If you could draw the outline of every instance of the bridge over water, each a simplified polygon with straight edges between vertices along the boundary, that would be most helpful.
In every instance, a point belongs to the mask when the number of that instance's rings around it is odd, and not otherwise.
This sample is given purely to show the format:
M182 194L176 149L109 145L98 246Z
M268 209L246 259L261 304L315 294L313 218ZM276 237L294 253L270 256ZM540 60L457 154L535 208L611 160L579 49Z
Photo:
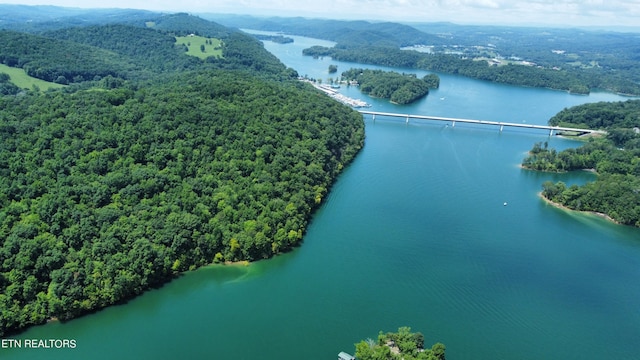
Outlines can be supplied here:
M592 134L606 134L606 132L601 130L584 129L543 125L537 125L521 123L516 123L491 121L457 118L439 117L435 116L394 113L381 112L362 110L358 110L360 113L373 116L374 122L376 117L377 116L403 118L406 119L406 124L411 119L426 120L441 121L451 123L452 128L457 123L466 123L488 125L493 125L499 127L500 133L506 127L527 128L534 129L549 130L549 136L553 136L555 130L556 135L559 132L567 132L576 133L577 135Z

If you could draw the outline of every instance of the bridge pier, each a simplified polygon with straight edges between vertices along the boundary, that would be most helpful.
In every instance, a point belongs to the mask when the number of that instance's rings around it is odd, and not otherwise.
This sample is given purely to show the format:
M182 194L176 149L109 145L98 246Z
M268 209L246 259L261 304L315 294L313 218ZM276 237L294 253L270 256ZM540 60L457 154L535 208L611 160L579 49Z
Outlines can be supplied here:
M370 111L358 110L361 114L371 114L375 122L376 115L393 117L398 118L404 118L407 125L410 118L417 119L443 121L451 124L451 127L455 127L456 122L489 125L498 125L501 133L505 127L510 127L534 129L547 130L550 137L559 132L567 131L580 133L582 134L589 133L606 134L606 132L601 130L581 129L564 127L518 123L479 120L458 118L453 118L411 114L401 113L390 113Z
M373 122L375 122L376 116L376 114L373 114Z

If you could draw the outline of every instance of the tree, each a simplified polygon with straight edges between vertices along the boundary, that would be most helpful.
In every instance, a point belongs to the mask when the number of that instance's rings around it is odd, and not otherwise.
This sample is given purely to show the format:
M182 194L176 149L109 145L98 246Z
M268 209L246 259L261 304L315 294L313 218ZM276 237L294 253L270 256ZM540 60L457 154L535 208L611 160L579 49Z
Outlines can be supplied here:
M377 343L369 339L355 344L355 354L358 359L365 360L375 360L379 359L384 360L388 359L397 360L403 359L406 360L418 359L433 360L445 360L445 348L443 344L439 343L434 344L431 349L424 349L424 336L420 333L412 333L410 327L400 327L396 333L379 333Z

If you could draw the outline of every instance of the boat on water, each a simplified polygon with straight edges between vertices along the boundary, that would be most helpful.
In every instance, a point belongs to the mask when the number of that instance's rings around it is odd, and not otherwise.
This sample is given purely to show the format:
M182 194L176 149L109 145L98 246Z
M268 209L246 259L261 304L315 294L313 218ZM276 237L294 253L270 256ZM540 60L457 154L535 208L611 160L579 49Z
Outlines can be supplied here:
M355 357L345 352L340 352L338 355L338 360L355 360Z

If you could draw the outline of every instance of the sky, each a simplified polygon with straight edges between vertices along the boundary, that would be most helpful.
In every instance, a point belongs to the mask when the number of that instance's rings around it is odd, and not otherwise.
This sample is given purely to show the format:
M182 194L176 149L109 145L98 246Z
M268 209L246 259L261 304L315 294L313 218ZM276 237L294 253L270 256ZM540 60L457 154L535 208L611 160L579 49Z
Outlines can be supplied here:
M551 25L563 27L572 26L622 27L627 26L640 27L640 0L171 0L105 0L101 1L89 0L0 0L3 4L48 5L87 8L125 8L155 10L171 12L208 13L223 13L278 16L298 16L319 18L403 21L404 22L434 22L445 21L459 24L536 25L544 26Z

